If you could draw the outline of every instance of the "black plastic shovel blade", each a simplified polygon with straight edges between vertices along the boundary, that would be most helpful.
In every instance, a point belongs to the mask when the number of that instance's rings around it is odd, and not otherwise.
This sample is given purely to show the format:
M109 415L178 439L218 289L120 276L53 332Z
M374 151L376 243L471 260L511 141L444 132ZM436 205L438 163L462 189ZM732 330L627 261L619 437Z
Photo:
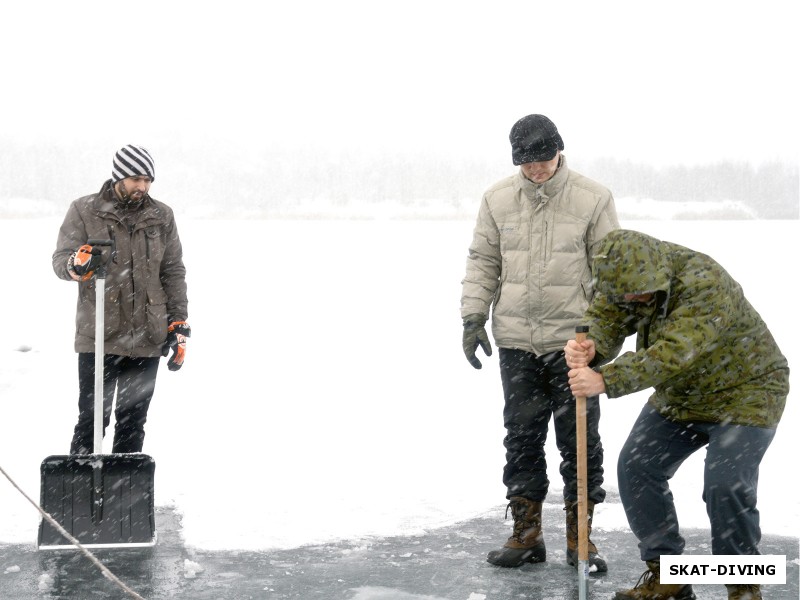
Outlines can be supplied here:
M156 541L154 499L154 480L155 462L150 456L140 453L125 454L100 454L53 456L46 458L41 465L41 507L49 514L69 533L83 545L90 548L137 547L153 546ZM38 546L40 550L76 548L74 544L60 533L51 523L42 518L39 529Z

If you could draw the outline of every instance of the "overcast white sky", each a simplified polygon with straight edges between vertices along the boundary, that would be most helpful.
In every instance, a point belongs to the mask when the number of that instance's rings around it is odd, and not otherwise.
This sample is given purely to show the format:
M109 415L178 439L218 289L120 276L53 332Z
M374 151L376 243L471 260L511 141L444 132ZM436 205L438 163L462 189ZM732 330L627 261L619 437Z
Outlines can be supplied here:
M413 1L172 2L147 0L134 3L18 1L0 8L1 136L10 135L42 144L75 140L102 145L104 155L129 142L151 147L177 140L189 144L199 140L282 148L288 145L309 150L310 165L316 153L339 147L434 152L452 157L508 155L507 133L516 118L535 111L549 115L561 130L568 154L589 158L609 156L655 163L705 163L731 158L759 162L766 159L798 160L799 98L797 80L800 35L791 2L767 0L757 3L705 1L637 2L459 2Z

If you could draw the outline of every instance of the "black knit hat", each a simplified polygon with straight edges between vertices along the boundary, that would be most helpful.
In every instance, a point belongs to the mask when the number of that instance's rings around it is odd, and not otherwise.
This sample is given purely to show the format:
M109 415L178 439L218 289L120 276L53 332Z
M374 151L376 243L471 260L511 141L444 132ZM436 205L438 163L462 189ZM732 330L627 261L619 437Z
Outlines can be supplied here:
M115 184L119 181L128 177L143 176L150 177L151 181L154 181L154 162L148 151L143 147L132 145L126 145L116 153L113 160L112 177L112 182Z
M511 143L513 164L518 166L526 163L548 161L553 159L558 151L564 149L564 143L554 123L544 115L532 114L522 118L515 123L511 130L509 138Z

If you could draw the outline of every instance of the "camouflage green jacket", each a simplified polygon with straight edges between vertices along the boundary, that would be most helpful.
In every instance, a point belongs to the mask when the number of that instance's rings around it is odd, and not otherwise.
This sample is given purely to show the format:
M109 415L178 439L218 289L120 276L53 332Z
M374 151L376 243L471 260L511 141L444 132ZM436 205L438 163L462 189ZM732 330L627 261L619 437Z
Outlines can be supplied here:
M663 417L682 421L693 420L775 428L781 418L789 388L789 366L762 318L746 299L740 286L715 260L701 253L633 231L618 230L608 234L598 246L592 267L597 293L584 318L597 350L595 362L603 376L608 397L617 397L652 387L655 391L648 400ZM626 304L622 296L627 293L654 293L654 300L648 304ZM625 337L637 333L636 351L624 353L609 363L619 353Z

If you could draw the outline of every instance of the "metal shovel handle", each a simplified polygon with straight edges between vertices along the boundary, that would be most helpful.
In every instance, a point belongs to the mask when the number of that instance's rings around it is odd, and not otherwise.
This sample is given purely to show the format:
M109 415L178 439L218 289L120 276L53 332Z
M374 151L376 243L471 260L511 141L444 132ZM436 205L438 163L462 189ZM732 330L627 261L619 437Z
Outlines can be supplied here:
M104 316L105 292L106 264L102 264L95 272L95 287L96 291L95 308L95 354L94 385L94 425L93 452L100 455L102 451L104 408ZM88 239L87 244L94 246L106 246L113 247L113 240L107 239Z

